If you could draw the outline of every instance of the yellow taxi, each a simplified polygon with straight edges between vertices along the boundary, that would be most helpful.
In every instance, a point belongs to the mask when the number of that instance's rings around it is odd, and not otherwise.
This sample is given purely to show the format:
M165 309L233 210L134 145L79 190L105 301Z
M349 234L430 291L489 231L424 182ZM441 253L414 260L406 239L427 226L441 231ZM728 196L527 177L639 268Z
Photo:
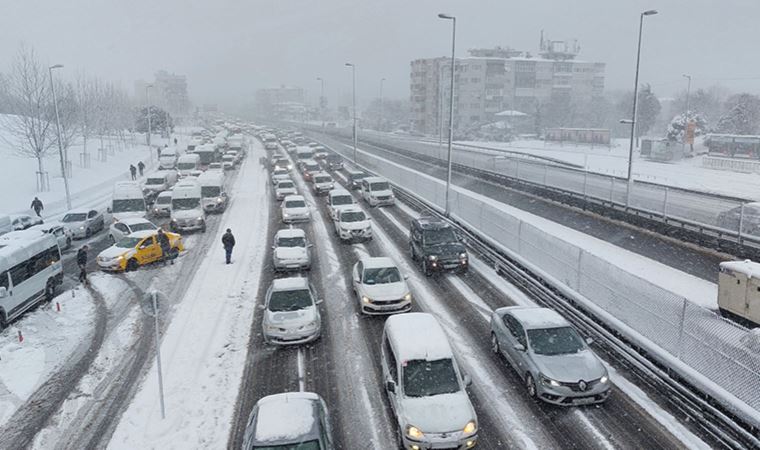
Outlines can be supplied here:
M144 265L159 261L164 257L157 239L157 230L143 230L129 234L110 247L101 252L97 258L97 264L103 271L133 271ZM181 235L165 231L170 243L170 250L167 256L171 259L175 259L184 248Z

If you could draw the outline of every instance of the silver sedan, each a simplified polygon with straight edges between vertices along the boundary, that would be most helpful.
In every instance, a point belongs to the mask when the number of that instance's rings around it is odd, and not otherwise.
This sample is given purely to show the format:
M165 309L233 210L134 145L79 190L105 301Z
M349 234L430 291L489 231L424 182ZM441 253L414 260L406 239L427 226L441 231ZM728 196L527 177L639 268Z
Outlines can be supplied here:
M506 307L495 310L491 317L491 345L494 352L502 355L523 380L530 396L556 405L578 405L600 403L608 398L610 390L609 375L604 365L587 344L570 324L561 316L551 309L535 307Z

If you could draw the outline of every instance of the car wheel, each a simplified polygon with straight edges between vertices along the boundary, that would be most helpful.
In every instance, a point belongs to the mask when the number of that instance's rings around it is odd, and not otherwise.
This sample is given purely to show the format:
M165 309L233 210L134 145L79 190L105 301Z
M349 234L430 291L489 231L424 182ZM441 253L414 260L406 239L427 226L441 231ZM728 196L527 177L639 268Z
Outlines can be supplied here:
M7 328L8 324L5 312L0 310L0 331L1 331Z
M126 271L131 272L131 271L135 271L139 268L139 264L137 260L133 258L128 261L126 267Z
M109 239L112 244L115 243L115 239L113 235L111 234L109 234Z
M416 253L414 247L410 242L409 246L412 260L414 261L418 260L417 259Z
M51 280L49 280L46 285L45 292L45 301L49 302L52 301L55 296L56 288L55 282Z
M526 389L528 393L531 398L536 398L537 394L537 391L534 379L530 373L528 373L526 377Z
M85 238L90 238L92 235L92 230L89 228L86 229Z
M491 336L491 348L492 352L496 354L500 354L500 348L497 336L492 331Z
M71 248L72 244L72 242L71 238L67 238L66 240L66 244L67 248Z

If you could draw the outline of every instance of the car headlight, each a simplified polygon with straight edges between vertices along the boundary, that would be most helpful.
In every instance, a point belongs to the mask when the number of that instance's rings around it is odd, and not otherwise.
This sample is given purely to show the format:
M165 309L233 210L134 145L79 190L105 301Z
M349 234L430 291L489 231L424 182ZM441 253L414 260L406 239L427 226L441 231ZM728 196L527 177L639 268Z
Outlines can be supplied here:
M79 228L80 230L84 230L86 228L84 226L80 226Z
M171 221L172 222L176 223L177 221L177 219L176 218L172 218Z
M431 261L434 261L438 259L439 258L435 255L431 255L427 258Z
M218 197L216 201L218 202L216 203L220 203L224 200L220 197Z
M421 430L414 426L410 425L409 424L406 428L406 433L408 437L419 440L423 438L424 434Z
M412 299L412 294L410 293L406 293L403 298L404 298L405 301L411 301Z
M604 384L608 383L609 379L607 375L605 375L601 377L600 380L601 383Z
M467 253L463 252L459 254L459 258L462 259L466 259L467 257Z
M195 220L198 222L203 222L204 218L203 217L199 217Z
M464 435L465 434L472 434L476 432L477 430L477 425L475 421L471 419L465 426L463 430Z
M365 296L362 296L362 302L367 304L371 304L372 302L372 301L369 297Z
M316 328L317 324L317 322L315 321L314 321L307 323L304 327L304 328L309 329Z
M559 387L561 386L560 382L542 375L541 378L543 383L554 387Z
M283 213L283 217L287 218L290 217L290 213L284 212Z
M270 332L274 332L278 331L278 327L277 327L270 325L266 325L265 327L266 331Z

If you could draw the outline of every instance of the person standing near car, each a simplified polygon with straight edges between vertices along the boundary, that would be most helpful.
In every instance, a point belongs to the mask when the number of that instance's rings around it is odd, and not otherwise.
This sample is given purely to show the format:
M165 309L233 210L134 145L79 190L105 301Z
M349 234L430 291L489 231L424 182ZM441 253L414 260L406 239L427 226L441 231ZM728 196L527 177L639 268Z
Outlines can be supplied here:
M41 212L44 208L42 201L37 197L34 197L34 198L31 204L31 209L33 209L38 217L41 217Z
M139 175L142 177L144 172L145 166L145 164L141 161L139 161L138 164Z
M164 229L159 228L157 234L157 240L162 252L162 257L161 259L165 266L168 259L172 265L173 263L173 259L170 259L169 252L170 254L171 246L168 237L163 230Z
M137 171L136 167L132 164L130 164L129 171L130 169L131 178L133 181L136 180L136 175Z
M228 228L222 238L222 242L225 252L226 260L226 264L231 264L231 257L234 245L235 245L235 239L230 229Z
M86 268L88 257L87 253L89 249L88 245L83 245L78 251L76 257L77 264L80 270L79 277L79 281L85 285L89 285Z

